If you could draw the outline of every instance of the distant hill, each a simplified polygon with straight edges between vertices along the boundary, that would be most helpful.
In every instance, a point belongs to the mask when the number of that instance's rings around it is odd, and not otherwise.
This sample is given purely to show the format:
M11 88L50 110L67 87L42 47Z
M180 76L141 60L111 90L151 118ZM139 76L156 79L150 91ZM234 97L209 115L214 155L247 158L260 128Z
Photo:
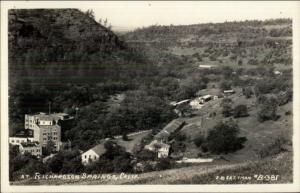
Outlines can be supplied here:
M271 19L273 20L257 21L229 22L221 23L194 24L194 25L163 26L157 25L138 29L132 32L127 33L123 37L128 44L141 45L148 47L149 50L153 49L178 56L186 63L194 64L198 65L202 64L239 66L246 64L250 66L267 65L283 66L292 64L292 19Z

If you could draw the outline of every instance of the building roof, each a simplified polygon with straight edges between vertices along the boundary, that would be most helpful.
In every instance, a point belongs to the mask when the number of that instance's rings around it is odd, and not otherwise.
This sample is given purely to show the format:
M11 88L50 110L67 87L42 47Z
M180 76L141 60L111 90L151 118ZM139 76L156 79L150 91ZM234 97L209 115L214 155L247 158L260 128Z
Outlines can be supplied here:
M61 119L62 119L62 117L69 119L73 118L74 117L70 117L68 114L64 113L54 113L50 114L42 113L42 112L38 114L34 114L30 116L35 116L37 118L41 120L47 121L51 121L53 120L57 121Z
M106 151L105 146L104 148L104 143L100 143L102 144L99 144L95 146L91 149L89 150L92 150L100 156L101 155L105 153Z
M47 129L56 129L54 128L58 129L61 127L58 125L39 125L40 128Z
M208 99L212 97L211 95L205 95L200 98L204 99Z
M190 101L190 99L186 99L178 102L174 101L170 102L170 104L174 106L182 104Z
M199 68L212 68L214 66L208 65L199 65Z
M33 138L33 135L34 131L30 129L23 129L21 130L11 137L27 138Z
M25 142L21 143L21 145L23 148L30 147L39 147L39 143L37 142Z
M231 93L235 91L233 90L225 90L222 92L227 93Z
M145 146L146 149L151 149L149 148L156 149L156 147L158 151L163 148L165 148L169 149L170 147L171 146L165 143L161 142L160 142L156 140L153 140L151 143Z
M184 121L181 121L177 119L176 119L172 121L168 124L157 134L156 134L154 138L159 139L165 138L169 136L169 135L182 127L185 123Z

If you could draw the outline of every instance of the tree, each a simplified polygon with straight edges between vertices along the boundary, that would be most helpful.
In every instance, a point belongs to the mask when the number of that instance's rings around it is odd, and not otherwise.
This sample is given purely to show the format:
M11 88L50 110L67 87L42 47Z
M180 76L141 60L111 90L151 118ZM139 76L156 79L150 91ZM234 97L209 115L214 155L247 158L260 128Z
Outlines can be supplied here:
M127 134L123 134L122 136L122 140L127 141L130 139L128 137Z
M222 111L222 113L224 117L229 117L231 116L233 111L232 106L232 100L229 98L224 98L221 103Z
M87 16L93 19L95 19L94 12L92 9L89 9L85 12Z
M236 106L233 110L233 115L235 118L244 117L248 116L249 114L248 115L248 110L246 105L241 105L243 104Z
M222 81L220 84L220 89L223 90L230 90L231 88L231 82L227 81Z
M201 146L205 141L205 137L202 135L200 135L196 137L193 142L194 142L194 143L197 147L201 147Z
M239 128L237 124L231 120L230 120L226 122L219 122L214 128L210 130L206 139L207 147L210 152L219 154L221 153L225 153L233 152L242 148L243 144L246 140L246 138L244 137L238 137L239 132Z
M156 153L152 151L146 149L142 149L141 151L136 154L136 155L138 159L143 161L154 160L156 157Z
M252 98L250 97L254 94L252 88L250 87L244 87L242 90L243 95L247 98Z
M49 140L46 145L46 147L42 147L42 154L45 156L47 156L54 152L56 150L55 145L55 143L51 140Z
M160 171L158 170L163 170L170 169L171 167L171 162L169 158L162 158L164 159L160 159L156 166L156 170Z
M262 101L259 103L261 103L259 108L258 115L258 120L261 122L268 120L277 120L278 116L277 113L278 101L275 97L271 96L272 97L259 97L259 99L257 100Z

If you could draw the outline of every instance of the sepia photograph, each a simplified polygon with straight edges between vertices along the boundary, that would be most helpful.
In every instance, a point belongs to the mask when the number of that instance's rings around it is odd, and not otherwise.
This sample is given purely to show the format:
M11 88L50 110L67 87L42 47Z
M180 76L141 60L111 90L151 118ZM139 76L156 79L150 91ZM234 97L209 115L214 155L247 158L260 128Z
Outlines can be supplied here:
M300 190L299 179L299 125L297 119L299 115L299 103L295 102L299 85L295 77L299 76L299 38L300 2L270 1L266 2L232 1L215 2L197 1L91 1L87 2L79 1L58 3L54 1L1 1L1 183L3 192L38 191L39 186L44 191L88 191L88 187L99 187L96 191L133 191L157 191L153 186L143 189L139 185L161 185L163 191L171 190L176 191L206 191L200 188L206 185L215 185L215 191L225 191L224 187L232 185L252 185L261 191L280 190L281 185L291 191ZM185 185L197 185L193 189ZM67 190L64 186L72 187Z

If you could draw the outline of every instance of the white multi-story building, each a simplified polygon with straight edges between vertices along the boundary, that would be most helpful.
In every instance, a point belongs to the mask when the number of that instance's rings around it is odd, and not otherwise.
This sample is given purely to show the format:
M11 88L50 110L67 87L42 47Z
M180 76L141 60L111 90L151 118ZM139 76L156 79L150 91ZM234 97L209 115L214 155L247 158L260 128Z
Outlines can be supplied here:
M71 117L67 114L63 113L54 113L52 114L40 113L38 114L31 115L27 114L25 116L25 129L32 129L34 132L34 141L38 141L43 147L45 147L49 141L53 141L56 151L59 151L62 143L61 140L61 127L58 123L61 119L61 121L73 119L73 117Z

